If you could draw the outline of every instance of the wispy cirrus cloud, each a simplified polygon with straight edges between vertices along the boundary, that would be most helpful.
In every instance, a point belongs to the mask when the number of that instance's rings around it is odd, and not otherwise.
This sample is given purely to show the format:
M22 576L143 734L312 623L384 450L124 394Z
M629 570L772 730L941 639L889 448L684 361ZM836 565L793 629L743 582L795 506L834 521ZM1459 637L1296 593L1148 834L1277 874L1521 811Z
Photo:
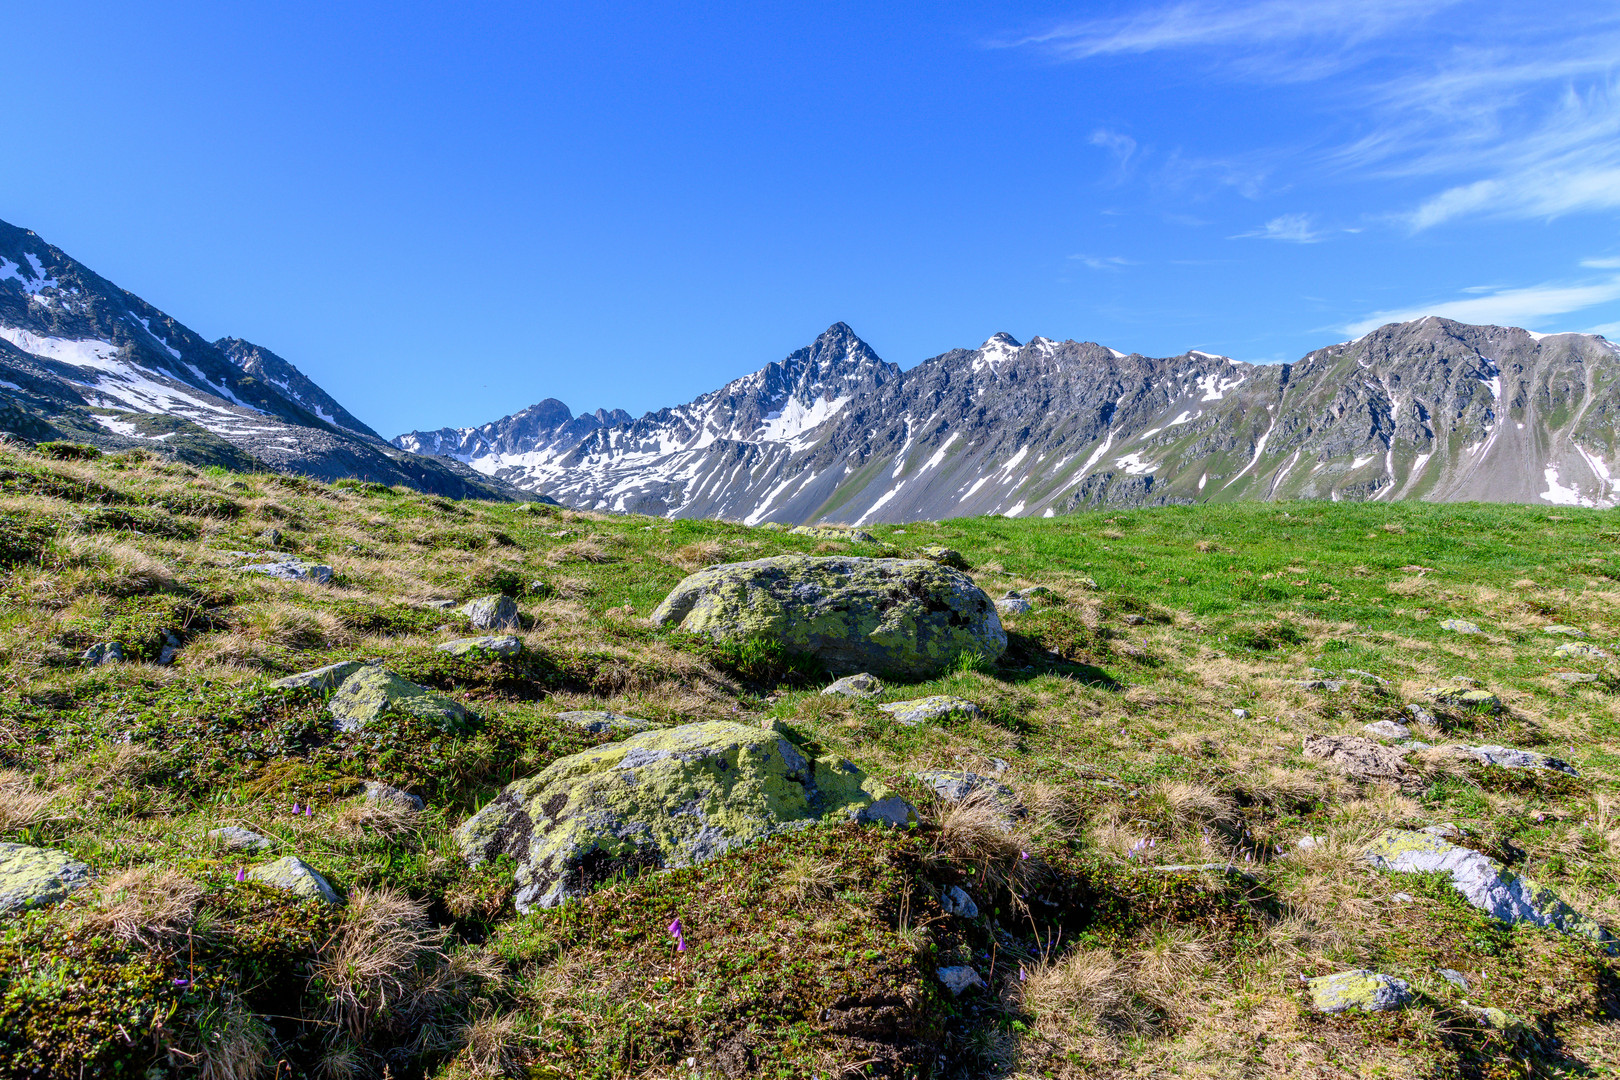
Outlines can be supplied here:
M1268 221L1258 229L1238 234L1232 239L1249 238L1298 243L1315 243L1325 239L1325 235L1314 228L1311 215L1303 213L1292 213L1279 216Z
M1359 336L1388 323L1403 322L1432 315L1467 323L1531 326L1543 325L1548 318L1584 310L1620 299L1620 276L1573 282L1551 282L1525 287L1508 288L1486 287L1465 291L1475 295L1406 308L1374 312L1343 327L1344 332Z
M1384 216L1415 232L1470 218L1553 218L1571 213L1620 210L1620 7L1580 2L1552 9L1451 0L1256 0L1247 4L1185 0L1122 16L1065 22L999 44L1035 49L1061 60L1084 61L1159 53L1178 54L1210 77L1257 84L1322 82L1318 104L1326 115L1323 129L1359 132L1335 144L1276 148L1276 155L1298 169L1338 175L1429 180L1433 193Z
M1116 271L1128 266L1136 265L1134 261L1118 256L1098 256L1082 254L1069 255L1070 260L1079 262L1083 265L1094 270Z

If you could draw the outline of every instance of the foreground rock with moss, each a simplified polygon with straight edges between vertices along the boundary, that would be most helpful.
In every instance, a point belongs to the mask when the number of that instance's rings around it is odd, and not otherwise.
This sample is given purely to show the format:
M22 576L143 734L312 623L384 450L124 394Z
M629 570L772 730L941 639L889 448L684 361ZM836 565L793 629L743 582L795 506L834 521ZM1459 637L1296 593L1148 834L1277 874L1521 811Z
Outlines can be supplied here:
M517 861L514 901L519 912L551 907L588 892L600 882L631 871L696 865L732 849L820 821L847 821L904 826L917 820L910 806L841 757L829 756L811 761L776 733L727 722L709 722L644 733L556 762L536 776L510 785L456 831L456 840L469 864L478 865L507 854Z

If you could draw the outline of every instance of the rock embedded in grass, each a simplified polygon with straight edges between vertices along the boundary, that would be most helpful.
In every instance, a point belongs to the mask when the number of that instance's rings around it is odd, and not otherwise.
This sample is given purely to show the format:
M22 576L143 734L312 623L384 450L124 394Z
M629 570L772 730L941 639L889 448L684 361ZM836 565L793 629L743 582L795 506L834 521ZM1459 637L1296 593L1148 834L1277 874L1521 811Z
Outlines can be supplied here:
M608 710L577 710L559 713L556 717L559 721L582 729L593 734L611 734L638 733L657 726L651 721Z
M1587 937L1611 946L1615 938L1595 920L1570 908L1548 889L1508 871L1494 859L1429 832L1389 828L1364 849L1363 857L1376 868L1392 872L1448 874L1454 887L1468 903L1505 924L1527 923Z
M1377 781L1395 782L1405 787L1415 786L1419 781L1417 774L1405 764L1401 751L1358 736L1308 736L1303 740L1302 753L1307 759L1327 762L1353 779L1370 782Z
M789 652L816 658L833 674L868 672L912 678L935 678L967 654L993 661L1005 652L1008 638L990 598L963 573L926 560L788 555L709 567L684 579L652 613L651 624L728 641L760 640L778 643Z
M1486 690L1477 688L1449 688L1431 687L1424 692L1441 704L1464 709L1492 714L1498 714L1505 710L1498 695Z
M824 695L866 699L880 696L884 691L884 685L879 679L868 673L863 672L841 678L830 684L820 692Z
M1482 629L1475 623L1460 619L1449 619L1441 622L1440 627L1458 634L1467 635L1477 635L1483 633Z
M1606 659L1609 655L1607 651L1593 645L1582 642L1568 642L1558 646L1554 651L1558 657L1572 657L1586 659Z
M871 542L874 538L872 533L846 526L830 525L799 525L790 529L789 534L828 540L834 540L848 542Z
M998 613L1002 615L1016 615L1025 614L1033 610L1030 601L1015 591L1009 591L1005 596L995 601L995 606Z
M948 803L959 803L976 794L991 801L1010 817L1020 815L1022 808L1016 794L1010 787L993 779L964 770L920 770L911 776Z
M319 690L330 690L335 689L350 676L366 665L360 661L342 661L272 681L271 686L284 689L311 688Z
M1548 634L1565 636L1575 638L1584 638L1588 636L1584 630L1571 626L1554 624L1542 627L1544 633Z
M267 851L274 847L274 841L268 837L241 826L227 826L212 830L207 833L208 838L233 851L249 851L258 852Z
M363 665L343 680L327 703L327 709L341 731L357 731L389 712L405 713L440 731L464 730L470 725L471 717L466 708L453 700L428 688L409 681L379 666Z
M1447 749L1472 757L1484 764L1507 768L1520 768L1543 769L1561 772L1571 776L1580 775L1575 767L1558 758L1536 752L1496 745L1456 745Z
M512 783L455 831L455 839L467 863L476 866L506 854L517 860L515 904L521 912L557 906L617 874L694 865L746 844L822 822L850 821L904 825L915 819L912 807L843 758L828 756L811 761L780 735L729 721L712 721L647 732L560 759L534 776Z
M1384 720L1364 725L1363 730L1376 738L1394 741L1401 741L1411 737L1410 729L1404 725L1390 720Z
M918 553L921 557L948 567L967 572L971 567L967 560L960 552L948 547L937 545L929 545L920 549Z
M85 667L98 667L108 663L122 662L125 658L122 644L116 641L93 644L78 657Z
M1379 1012L1396 1010L1411 1004L1414 999L1409 983L1398 978L1364 969L1358 969L1310 979L1307 983L1313 1006L1321 1013L1336 1014L1354 1009L1365 1012Z
M968 893L959 886L953 885L943 891L941 898L942 908L949 914L968 919L977 918L980 913L979 908Z
M367 781L364 786L363 799L368 803L397 806L408 810L421 811L425 809L425 802L421 798L402 789L377 781Z
M462 609L474 629L485 630L496 629L507 630L519 628L520 614L515 600L503 594L492 594L469 602Z
M955 965L938 968L936 974L941 983L957 998L970 989L980 989L985 987L985 982L975 969L965 965Z
M250 564L238 568L240 572L260 575L282 580L306 580L319 584L326 584L332 579L333 571L329 565L313 563L297 558L288 558L269 562Z
M457 639L434 646L436 651L443 652L455 657L486 655L509 657L520 655L526 650L523 641L514 635L486 636Z
M277 861L249 868L246 874L247 879L305 898L318 899L328 904L336 905L339 899L335 891L323 876L298 857L289 855Z
M983 710L975 703L963 698L950 695L933 695L923 698L877 705L878 710L887 713L897 722L905 726L914 726L925 723L938 722L954 718L961 719L983 719Z
M1599 680L1599 676L1593 673L1571 672L1556 672L1553 677L1568 683L1594 683Z
M77 889L89 884L90 872L88 865L61 851L8 842L0 842L0 914L19 909L24 910L60 901Z

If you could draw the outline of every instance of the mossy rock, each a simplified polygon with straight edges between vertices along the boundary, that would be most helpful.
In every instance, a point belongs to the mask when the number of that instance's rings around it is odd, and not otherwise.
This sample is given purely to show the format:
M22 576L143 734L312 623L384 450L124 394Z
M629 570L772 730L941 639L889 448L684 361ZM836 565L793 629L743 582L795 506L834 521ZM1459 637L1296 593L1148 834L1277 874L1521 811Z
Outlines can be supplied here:
M0 913L40 906L62 900L75 890L89 883L89 866L60 851L0 841Z
M1487 713L1494 715L1504 711L1504 707L1498 695L1486 690L1475 688L1430 688L1427 692L1433 699L1441 704L1457 708Z
M317 899L329 904L337 904L338 895L325 878L298 857L290 855L276 861L251 868L245 873L247 879L306 898Z
M446 731L466 730L471 724L471 717L466 708L455 701L426 687L405 679L379 666L364 665L344 679L326 706L341 731L359 730L388 712L403 713L414 717L439 730Z
M789 530L790 534L822 539L850 542L870 542L874 539L871 533L845 526L827 525L800 525Z
M778 734L728 721L710 721L643 733L556 761L535 776L508 785L499 796L456 830L455 838L468 863L475 866L505 854L517 860L515 904L520 911L554 907L616 875L641 869L690 866L750 843L823 820L908 823L915 812L882 785L842 758L829 756L810 761Z
M893 717L895 721L905 726L910 726L953 719L978 719L984 716L983 710L975 703L963 698L950 695L933 695L923 698L883 704L876 707Z
M557 714L557 720L582 729L593 734L629 734L638 733L657 726L653 722L610 710L575 710Z
M523 641L514 635L486 636L457 639L437 645L434 649L454 657L469 657L490 656L513 657L521 654L525 648Z
M1391 1011L1405 1007L1414 1000L1410 985L1402 979L1364 969L1359 969L1311 979L1307 983L1313 1006L1320 1012L1334 1014L1354 1009L1365 1012Z
M366 665L359 661L343 661L275 680L270 684L274 687L286 689L311 688L324 691L334 689Z
M866 671L910 678L929 678L944 672L964 653L995 661L1007 648L1007 636L990 598L963 573L926 560L789 555L711 567L682 580L650 617L654 626L675 627L722 641L766 640L778 642L790 652L813 656L835 675Z

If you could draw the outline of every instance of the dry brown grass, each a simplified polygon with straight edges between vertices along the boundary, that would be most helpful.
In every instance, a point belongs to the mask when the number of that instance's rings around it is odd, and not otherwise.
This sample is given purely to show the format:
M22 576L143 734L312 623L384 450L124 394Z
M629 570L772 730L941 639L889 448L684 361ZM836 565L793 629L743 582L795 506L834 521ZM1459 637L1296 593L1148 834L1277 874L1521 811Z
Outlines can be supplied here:
M522 1037L518 1029L519 1018L513 1014L504 1014L484 1010L459 1029L456 1037L463 1047L455 1062L463 1067L472 1078L491 1078L520 1075Z
M614 557L598 542L588 539L582 539L557 546L546 553L545 560L549 565L557 566L573 563L602 564L613 561Z
M958 866L971 868L989 889L1006 889L1015 903L1039 877L1041 866L1029 854L1030 840L1011 825L1008 813L985 789L979 789L964 799L946 807L940 816L936 856Z
M417 836L421 832L420 813L412 807L392 802L359 802L346 805L335 817L333 827L338 834L353 842L365 843L374 842L386 843Z
M99 886L93 903L82 909L81 917L86 926L99 933L108 933L124 941L146 945L167 943L183 936L192 925L204 891L199 884L171 869L148 867L136 867L122 872Z
M780 873L779 879L785 894L796 902L825 899L835 894L842 880L842 868L836 863L807 856L800 856L786 866Z
M237 1004L233 1003L204 1018L201 1035L194 1054L188 1063L201 1080L254 1080L271 1074L276 1058L272 1032L262 1020Z
M1036 1018L1038 1031L1053 1039L1075 1034L1118 1033L1150 1034L1160 1027L1160 1017L1153 1001L1143 994L1134 968L1106 948L1081 948L1056 961L1039 964L1029 974L1022 992L1022 1003Z
M0 771L0 834L26 829L47 819L53 797L51 793L35 789L31 778L26 774L12 770Z
M439 976L446 959L444 946L448 931L433 926L427 916L427 906L390 887L356 890L351 896L338 928L319 951L314 971L329 996L328 1018L359 1040L377 1027L384 1024L398 1030L420 1012L441 985Z
M1207 827L1229 827L1241 820L1234 799L1205 785L1186 781L1160 780L1149 789L1144 800L1144 811L1157 816L1175 836Z
M672 554L672 562L685 569L693 570L721 563L726 561L727 548L722 542L710 540L691 543L675 550Z

